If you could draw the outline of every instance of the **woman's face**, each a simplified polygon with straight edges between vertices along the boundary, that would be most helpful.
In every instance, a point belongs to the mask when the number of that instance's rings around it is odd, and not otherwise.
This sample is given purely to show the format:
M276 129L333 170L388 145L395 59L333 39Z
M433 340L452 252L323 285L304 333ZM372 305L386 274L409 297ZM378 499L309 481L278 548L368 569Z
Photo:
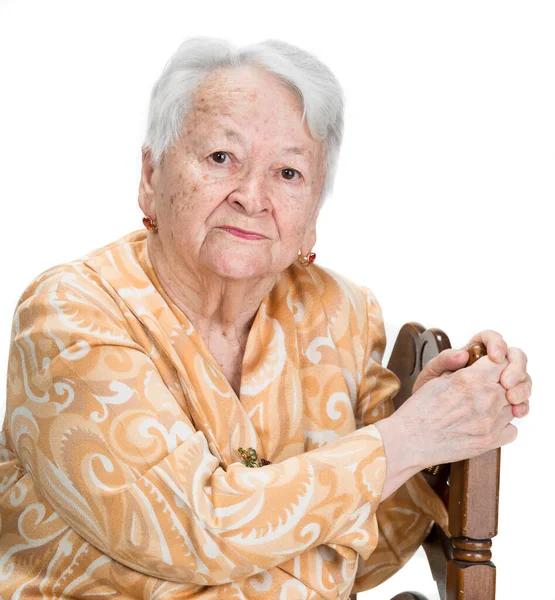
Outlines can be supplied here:
M161 165L153 171L149 166L147 152L143 156L143 169L139 202L144 213L152 217L158 227L157 235L166 259L183 266L201 276L206 269L221 276L234 279L272 277L293 263L300 248L304 254L310 251L316 240L315 226L317 205L323 182L324 143L313 140L306 124L301 125L302 107L298 97L275 77L258 67L249 66L235 69L223 69L210 74L196 92L184 123L183 133L177 143L167 151ZM259 234L251 237L234 234L228 228L238 228Z

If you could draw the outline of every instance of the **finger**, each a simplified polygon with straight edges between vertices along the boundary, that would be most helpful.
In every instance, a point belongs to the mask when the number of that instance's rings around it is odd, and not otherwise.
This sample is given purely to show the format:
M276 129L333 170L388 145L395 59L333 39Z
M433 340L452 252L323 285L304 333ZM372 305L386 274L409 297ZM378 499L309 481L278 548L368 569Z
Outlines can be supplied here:
M467 350L446 349L426 364L426 370L429 370L430 377L438 377L446 372L451 372L464 367L469 357Z
M491 432L493 435L493 442L490 447L493 449L509 443L516 439L517 433L516 427L510 423L515 417L512 412L514 407L511 405L506 403L499 408L494 422L492 426Z
M466 365L469 356L466 350L446 349L425 364L424 368L415 381L413 385L413 394L429 381L442 375L452 374L453 372L462 368Z
M531 381L527 376L526 380L509 389L505 394L507 401L514 405L519 404L523 402L528 400L531 395Z
M498 447L508 444L512 442L516 439L518 432L517 428L511 423L508 423L502 430L498 439Z
M505 358L508 348L507 344L500 333L492 330L485 330L472 337L470 341L465 347L467 350L473 343L482 342L486 347L488 356L495 362L501 363Z
M506 358L501 364L493 361L488 355L480 358L470 366L465 368L470 372L488 382L498 383L502 372L510 364Z
M521 349L514 347L508 348L507 357L509 361L509 366L502 372L501 381L502 385L508 390L526 379L527 375L526 371L528 359L525 353Z
M512 405L512 410L513 416L517 418L521 418L525 416L529 413L530 408L529 405L529 401L525 401L521 403L513 406Z

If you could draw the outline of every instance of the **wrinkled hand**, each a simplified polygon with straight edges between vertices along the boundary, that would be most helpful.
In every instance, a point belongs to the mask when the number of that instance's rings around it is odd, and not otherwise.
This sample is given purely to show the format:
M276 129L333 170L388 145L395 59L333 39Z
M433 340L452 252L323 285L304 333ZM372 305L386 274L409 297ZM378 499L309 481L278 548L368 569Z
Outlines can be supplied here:
M512 406L512 417L524 417L529 411L529 400L532 388L532 380L526 370L527 366L527 356L521 349L514 347L508 347L501 334L491 330L485 330L473 336L469 342L461 349L447 349L427 363L413 385L413 394L430 380L440 376L444 373L452 373L466 366L469 356L467 349L477 342L482 342L486 346L488 358L499 364L508 359L508 364L502 371L500 375L500 384L506 389L505 398Z
M501 363L493 362L488 355L481 358L469 367L435 377L429 380L385 421L390 421L398 440L402 440L403 450L416 465L429 466L433 464L442 464L467 459L512 442L517 437L517 429L511 422L514 417L512 413L513 406L505 399L506 390L500 382L501 373L509 366L507 358Z

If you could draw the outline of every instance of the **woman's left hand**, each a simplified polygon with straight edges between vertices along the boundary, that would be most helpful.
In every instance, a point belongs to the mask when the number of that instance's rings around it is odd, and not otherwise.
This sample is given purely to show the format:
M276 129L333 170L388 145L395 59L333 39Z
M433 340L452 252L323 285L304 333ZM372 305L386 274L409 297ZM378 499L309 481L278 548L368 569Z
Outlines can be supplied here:
M469 356L467 349L477 342L482 342L486 347L488 357L495 362L501 363L506 359L510 362L500 374L500 383L506 390L506 399L511 404L514 417L524 417L529 411L529 399L531 394L532 382L530 375L526 372L527 364L527 356L521 349L514 347L508 347L501 334L491 330L485 330L473 336L469 342L461 349L446 349L433 359L428 362L415 381L412 389L413 394L428 381L445 373L453 372L466 366Z

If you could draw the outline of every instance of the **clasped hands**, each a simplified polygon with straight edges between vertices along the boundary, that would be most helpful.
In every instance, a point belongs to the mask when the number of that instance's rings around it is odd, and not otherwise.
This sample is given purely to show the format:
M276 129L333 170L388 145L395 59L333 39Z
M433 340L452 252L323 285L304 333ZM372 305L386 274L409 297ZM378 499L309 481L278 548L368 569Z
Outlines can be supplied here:
M509 348L499 333L487 329L477 334L461 349L447 349L427 363L414 383L411 397L386 420L378 423L392 465L399 459L400 467L405 469L405 475L410 470L467 459L512 442L516 438L517 430L511 422L515 417L523 417L528 413L532 382L527 370L527 357L523 351L514 347ZM466 367L469 356L467 349L476 342L483 342L488 353L470 366Z
M461 349L447 349L428 362L414 383L413 388L413 394L428 381L445 373L451 373L465 366L469 357L467 350L475 343L481 342L486 346L488 359L503 366L498 382L506 389L505 398L512 407L512 416L520 418L526 416L529 411L529 399L531 395L532 385L531 377L527 372L527 356L522 350L516 347L508 347L500 333L490 330L485 330L473 336L469 342Z

